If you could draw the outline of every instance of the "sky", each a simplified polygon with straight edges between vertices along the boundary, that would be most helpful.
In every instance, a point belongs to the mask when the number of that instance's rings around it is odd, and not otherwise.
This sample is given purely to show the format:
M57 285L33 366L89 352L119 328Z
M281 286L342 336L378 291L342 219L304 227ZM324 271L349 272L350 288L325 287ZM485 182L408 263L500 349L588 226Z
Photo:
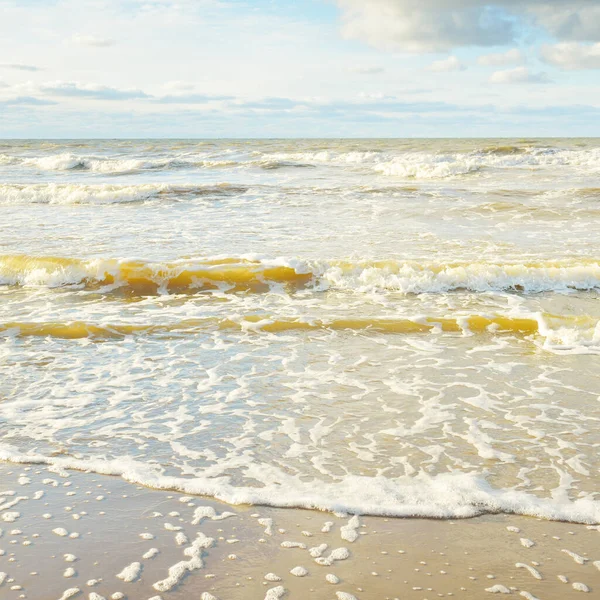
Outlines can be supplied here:
M600 0L245 0L0 0L0 138L4 138L301 137L465 137L600 136Z

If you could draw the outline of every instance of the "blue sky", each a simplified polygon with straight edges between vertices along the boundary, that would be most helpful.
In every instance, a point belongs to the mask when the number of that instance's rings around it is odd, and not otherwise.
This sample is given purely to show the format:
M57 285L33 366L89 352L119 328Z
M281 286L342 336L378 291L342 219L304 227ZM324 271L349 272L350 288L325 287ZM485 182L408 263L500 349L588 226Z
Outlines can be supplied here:
M476 0L295 0L0 0L0 137L441 137L600 136L600 2L593 0L491 0L488 5Z

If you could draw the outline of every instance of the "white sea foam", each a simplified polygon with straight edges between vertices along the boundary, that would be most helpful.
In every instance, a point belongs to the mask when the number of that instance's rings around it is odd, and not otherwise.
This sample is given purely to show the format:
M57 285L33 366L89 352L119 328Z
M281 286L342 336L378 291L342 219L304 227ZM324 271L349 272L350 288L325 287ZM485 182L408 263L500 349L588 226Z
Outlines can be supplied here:
M359 518L355 515L350 519L348 523L340 528L341 537L345 540L350 542L354 542L358 537L358 529L360 525Z
M0 447L0 459L20 463L45 464L80 470L89 470L102 474L118 475L131 482L158 489L173 489L185 494L208 495L232 504L253 504L283 507L302 507L334 512L341 511L349 513L405 517L414 516L441 518L465 518L487 513L501 512L533 516L548 519L594 524L600 524L600 503L587 497L571 501L567 499L540 498L524 492L508 489L494 489L480 476L464 473L446 473L430 476L421 471L417 476L396 478L348 476L336 483L310 482L287 476L285 486L267 483L261 488L237 487L225 482L208 478L180 478L162 475L151 466L126 457L116 460L86 460L52 457L35 454L22 454L3 443ZM288 546L306 548L305 544L295 543Z
M135 582L139 577L142 570L142 564L138 562L134 562L124 568L121 572L116 575L116 577L127 583Z
M282 586L278 586L268 589L265 595L265 600L278 600L285 595L287 590Z
M452 156L448 157L441 156L412 155L402 157L396 157L384 162L374 165L374 170L384 175L407 179L437 179L462 176L478 171L484 166L484 162L478 157Z
M487 592L493 593L510 594L511 590L504 586L500 584L498 584L484 590Z
M536 579L540 580L543 578L539 571L533 567L524 563L515 563L515 567L525 569Z
M168 577L153 584L154 589L160 592L169 591L179 583L184 578L187 573L203 568L204 564L202 560L202 550L208 548L213 545L214 539L206 536L199 531L191 546L185 548L184 553L189 559L177 563L168 569Z
M387 261L383 263L346 265L321 263L316 265L314 270L328 287L366 292L379 291L394 291L407 294L424 293L442 293L461 289L481 292L511 290L521 290L527 293L536 293L550 291L567 291L571 289L591 290L600 288L600 262L580 263L534 263L496 264L481 262L466 263L460 265L426 264Z

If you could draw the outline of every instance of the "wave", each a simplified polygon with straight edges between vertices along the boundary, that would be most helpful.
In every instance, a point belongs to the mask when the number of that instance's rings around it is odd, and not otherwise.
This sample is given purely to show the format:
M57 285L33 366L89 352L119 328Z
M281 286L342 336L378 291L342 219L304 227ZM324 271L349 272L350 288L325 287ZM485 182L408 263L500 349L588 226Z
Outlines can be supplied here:
M118 204L144 201L161 198L176 198L185 197L234 195L245 193L249 188L225 183L199 185L157 184L125 185L108 185L58 184L51 183L47 184L0 184L0 204Z
M218 169L236 167L241 168L254 167L266 170L272 170L286 168L301 168L314 167L313 164L283 160L279 160L268 157L252 160L230 160L210 158L204 158L192 155L187 155L164 158L130 158L63 153L39 157L24 157L5 155L0 155L0 165L19 165L45 171L87 171L106 174L124 174L135 173L144 171L213 168Z
M507 145L500 145L498 146L491 146L485 147L480 151L485 154L500 155L522 154L528 152L529 148L525 146Z
M111 288L120 289L135 295L148 295L221 289L233 291L249 290L256 291L267 291L272 284L290 284L298 287L310 281L314 275L310 272L297 272L295 268L276 261L265 261L231 258L202 259L193 261L183 260L166 263L154 263L138 260L96 259L86 260L52 257L34 257L17 255L0 257L0 284L42 287L76 286L87 289Z
M450 208L448 212L469 215L478 215L484 217L494 217L503 215L513 220L522 218L549 221L547 220L571 221L576 218L598 218L600 215L600 207L570 207L567 212L563 208L541 205L537 206L524 204L519 202L486 202L478 205L468 206L461 206Z
M512 168L531 169L562 166L577 167L593 173L600 172L600 148L577 150L550 148L507 146L498 146L463 152L445 153L439 152L407 151L396 154L379 152L341 152L327 151L296 153L275 153L263 155L274 160L287 161L295 161L342 166L363 167L385 175L407 179L428 180L461 177L489 169L508 169Z
M278 469L275 477L272 465L251 464L256 472L263 470L270 475L269 481L261 487L233 486L226 477L179 477L165 475L159 467L124 455L116 459L47 456L34 452L24 453L12 446L0 443L0 460L23 464L46 464L61 469L71 469L121 477L126 481L156 489L177 491L186 494L210 496L233 505L241 504L304 508L332 512L395 517L470 518L478 515L500 513L525 515L551 520L592 524L600 524L600 502L591 498L565 499L563 493L554 498L543 498L515 489L494 489L480 474L455 472L431 475L421 471L416 476L404 476L395 478L348 475L335 482L302 479Z
M95 340L120 339L128 336L141 335L179 336L210 332L218 330L251 333L271 333L329 331L365 332L386 334L459 333L464 335L481 334L537 336L541 341L542 347L548 350L596 354L600 352L600 319L584 316L565 316L542 313L534 313L526 316L488 315L466 315L455 317L420 316L411 318L392 318L388 317L315 319L275 317L263 314L239 316L228 318L210 317L191 319L165 324L97 324L78 321L66 322L14 322L0 323L0 334L16 337L38 337L74 340L87 338Z
M173 170L189 168L220 168L238 165L238 161L228 160L217 160L188 155L162 158L131 158L91 155L80 155L69 153L62 153L38 157L13 156L4 154L0 156L0 165L20 165L45 171L75 171L80 170L108 174L124 174L150 170Z
M19 165L46 171L75 171L80 170L108 174L124 174L152 170L167 170L213 168L258 168L267 170L289 168L302 168L318 166L327 166L366 170L384 175L408 179L426 180L462 177L491 169L534 169L563 167L572 167L596 175L600 170L600 148L576 149L506 145L502 146L485 146L479 149L449 152L416 150L378 151L347 151L323 150L304 152L256 152L234 156L229 149L217 154L186 154L129 158L123 155L113 156L66 153L32 156L0 154L0 165Z
M584 187L582 188L573 188L568 190L568 192L575 197L580 197L585 199L600 200L600 187Z
M135 159L113 158L98 156L83 156L66 153L53 155L44 157L28 158L21 161L24 166L33 167L43 170L69 171L74 170L86 170L103 173L125 173L153 169L172 169L181 167L186 164L178 159L170 158L149 160Z
M411 179L433 179L448 178L462 176L480 171L485 166L481 160L473 157L467 158L462 157L458 158L448 157L432 157L427 160L423 157L415 159L414 157L402 157L400 158L394 158L386 162L379 163L373 167L375 171L387 176L393 176Z
M483 262L440 264L390 260L376 261L314 261L280 258L269 259L252 256L184 259L164 263L125 259L84 259L19 255L0 255L0 285L56 288L66 286L95 290L106 288L136 295L149 295L210 290L263 292L283 286L290 290L309 287L315 291L335 290L364 293L382 291L406 294L441 293L462 290L477 292L512 291L530 293L600 289L600 261L570 260L496 264Z
M392 158L388 161L375 164L374 169L384 175L418 179L430 179L449 178L471 174L490 169L536 169L561 166L576 167L590 173L597 174L600 170L600 149L582 151L545 149L536 148L523 152L505 151L493 152L489 150L477 151L467 154L425 154L418 153Z

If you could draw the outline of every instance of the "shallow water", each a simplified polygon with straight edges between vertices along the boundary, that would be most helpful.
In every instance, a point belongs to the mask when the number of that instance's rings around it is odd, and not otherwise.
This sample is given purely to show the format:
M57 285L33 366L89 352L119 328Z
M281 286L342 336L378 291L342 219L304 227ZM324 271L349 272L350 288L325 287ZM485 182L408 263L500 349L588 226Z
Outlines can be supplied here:
M4 141L0 146L0 458L57 464L115 474L146 485L211 495L233 503L245 502L375 514L456 517L492 512L511 512L593 523L600 522L598 458L600 320L600 258L596 252L600 233L600 142L577 140L48 141Z

